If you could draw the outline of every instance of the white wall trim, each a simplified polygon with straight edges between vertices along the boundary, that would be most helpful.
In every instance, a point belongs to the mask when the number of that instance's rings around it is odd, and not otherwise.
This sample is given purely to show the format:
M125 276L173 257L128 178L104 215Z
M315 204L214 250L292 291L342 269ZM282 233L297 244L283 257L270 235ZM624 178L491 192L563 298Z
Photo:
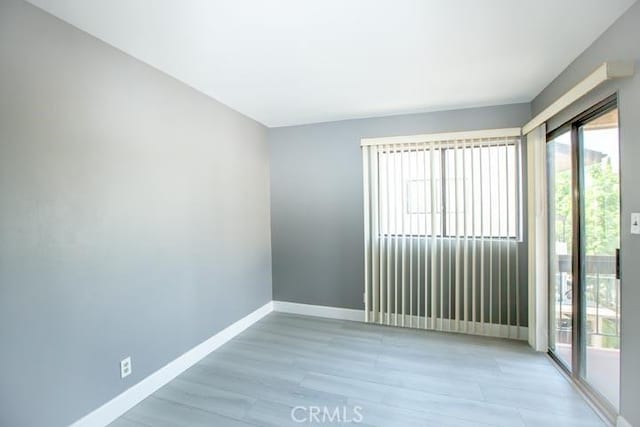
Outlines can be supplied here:
M471 322L442 319L437 319L436 327L436 331L465 333L466 334L506 338L523 340L527 340L528 336L528 327L511 326L476 322ZM335 319L364 322L365 320L365 311L361 310L287 302L281 301L274 301L274 311L279 312ZM413 316L413 320L407 314L405 323L414 325L419 329L424 329L424 317ZM402 326L391 323L387 326L398 327ZM427 319L428 324L432 325L432 319Z
M546 147L546 124L544 123L527 134L528 190L527 194L528 224L528 282L529 344L535 351L544 352L548 351L548 261L549 257L548 248L548 217L547 194Z
M89 414L72 424L72 427L87 427L106 426L125 413L140 402L212 352L261 319L268 314L273 311L273 302L271 301L247 315L193 348L142 380Z
M588 76L555 101L542 111L523 127L523 134L527 134L588 93L604 82L611 79L617 78L628 77L634 74L634 62L610 61L602 64Z
M616 427L633 427L631 423L626 420L623 416L619 415L618 414L616 425Z
M335 319L342 320L357 321L364 322L365 318L365 314L364 310L350 309L326 306L305 304L282 301L273 301L273 311L280 312Z
M361 146L385 145L400 144L421 143L439 141L467 140L496 138L519 137L521 134L521 128L502 128L500 129L489 129L468 131L426 134L402 136L367 138L361 139Z

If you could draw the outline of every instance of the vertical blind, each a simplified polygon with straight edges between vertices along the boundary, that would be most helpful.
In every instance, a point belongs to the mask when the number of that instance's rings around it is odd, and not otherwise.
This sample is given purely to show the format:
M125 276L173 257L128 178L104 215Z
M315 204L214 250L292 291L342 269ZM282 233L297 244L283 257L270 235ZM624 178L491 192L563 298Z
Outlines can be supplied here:
M362 146L364 181L365 234L365 299L366 321L390 325L520 338L520 300L518 243L521 235L521 189L520 136L489 137L456 139L440 138L385 144L385 139L364 141Z

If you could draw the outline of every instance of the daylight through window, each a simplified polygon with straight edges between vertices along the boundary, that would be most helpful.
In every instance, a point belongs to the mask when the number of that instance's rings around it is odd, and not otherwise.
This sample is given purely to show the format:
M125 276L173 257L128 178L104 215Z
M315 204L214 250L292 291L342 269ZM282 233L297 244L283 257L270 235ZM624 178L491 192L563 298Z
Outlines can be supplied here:
M520 168L517 139L507 138L502 140L431 143L427 145L391 146L377 149L377 174L379 190L378 217L379 233L397 235L427 235L431 236L517 238L520 233Z

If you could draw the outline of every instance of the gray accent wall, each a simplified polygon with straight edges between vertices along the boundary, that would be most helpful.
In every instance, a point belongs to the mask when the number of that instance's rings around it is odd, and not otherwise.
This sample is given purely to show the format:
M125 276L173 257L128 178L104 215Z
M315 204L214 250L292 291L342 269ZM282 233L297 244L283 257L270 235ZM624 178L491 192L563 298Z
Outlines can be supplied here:
M550 84L532 101L533 114L536 114L599 66L603 62L609 60L629 60L635 62L636 73L632 78L610 81L574 105L552 123L552 127L560 123L613 93L618 93L620 123L622 226L621 242L621 413L632 426L640 426L640 264L637 259L640 252L640 236L630 234L630 212L640 212L640 192L637 187L640 182L640 169L637 163L640 158L640 3L636 3L587 49L577 58Z
M268 152L265 127L150 67L22 1L0 0L0 426L66 426L103 404L196 345L271 300L271 274ZM131 355L133 374L120 380L119 360Z
M360 145L361 138L510 127L519 127L530 118L530 104L509 105L419 114L342 121L290 127L268 129L271 168L272 250L273 262L273 300L357 309L363 309L364 273L364 240L362 159ZM526 239L520 251L522 302L522 325L526 324Z

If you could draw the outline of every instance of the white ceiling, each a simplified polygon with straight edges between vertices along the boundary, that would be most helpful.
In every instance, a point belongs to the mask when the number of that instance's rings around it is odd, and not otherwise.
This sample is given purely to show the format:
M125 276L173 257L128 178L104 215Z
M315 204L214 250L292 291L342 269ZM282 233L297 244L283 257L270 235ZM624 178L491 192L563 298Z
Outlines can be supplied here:
M244 0L31 0L30 2L268 126L281 126L334 120L530 101L538 93L635 1L633 0Z

